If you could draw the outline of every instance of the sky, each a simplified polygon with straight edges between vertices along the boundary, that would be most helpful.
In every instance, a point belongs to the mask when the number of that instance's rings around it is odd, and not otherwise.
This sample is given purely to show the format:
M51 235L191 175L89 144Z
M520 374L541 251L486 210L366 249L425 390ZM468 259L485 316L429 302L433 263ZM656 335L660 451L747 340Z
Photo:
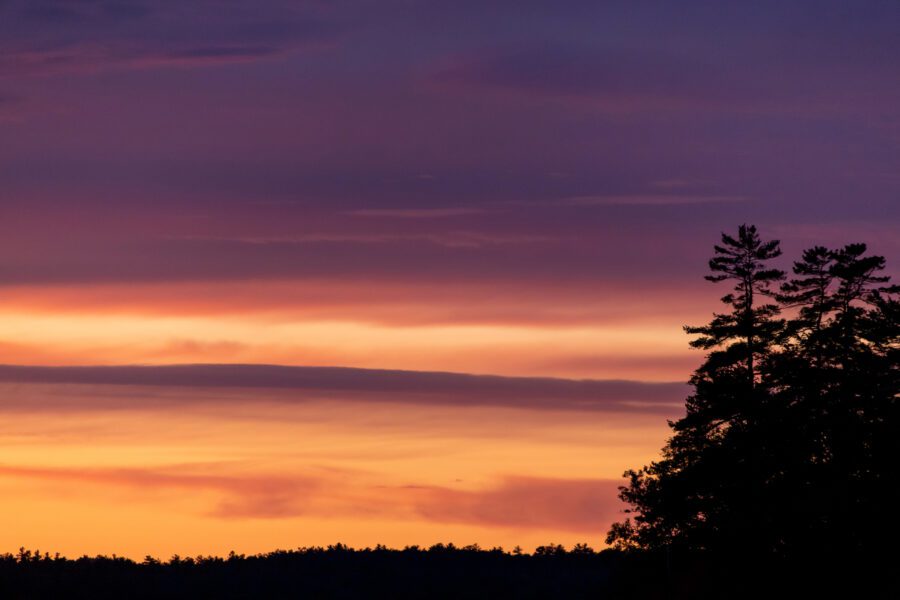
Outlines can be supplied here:
M531 547L548 542L601 544L608 524L624 515L614 493L623 471L654 459L688 391L684 384L703 356L688 348L682 325L707 322L724 292L701 279L718 234L754 222L765 237L782 239L785 268L805 247L862 241L893 265L900 249L900 6L891 1L701 2L504 2L339 1L0 0L0 366L0 511L21 516L0 534L0 552L26 545L72 554L103 552L132 556L263 551L340 541L354 545L458 543Z

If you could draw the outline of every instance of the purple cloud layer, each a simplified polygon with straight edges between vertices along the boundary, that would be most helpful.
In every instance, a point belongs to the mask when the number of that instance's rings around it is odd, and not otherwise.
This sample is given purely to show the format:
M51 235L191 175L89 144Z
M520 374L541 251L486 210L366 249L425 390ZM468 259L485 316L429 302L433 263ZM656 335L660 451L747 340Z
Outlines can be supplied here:
M656 412L672 414L680 410L687 387L680 383L650 383L616 380L572 380L548 378L521 378L451 373L361 369L332 367L295 367L267 365L186 365L162 366L68 367L0 366L0 382L31 384L61 384L204 388L245 388L296 391L297 396L284 396L289 402L305 396L330 397L347 400L457 406L497 406L543 410L575 410L629 412ZM108 405L111 399L99 396L95 399L78 397L78 408L96 404Z
M102 0L71 2L63 0L30 0L26 2L7 2L0 6L4 19L1 27L4 51L0 60L0 77L9 79L70 73L91 73L108 69L137 69L153 67L191 67L252 61L283 54L302 47L334 42L339 32L336 24L324 20L311 4L305 7L287 2L268 2L265 11L256 11L241 2L161 2Z

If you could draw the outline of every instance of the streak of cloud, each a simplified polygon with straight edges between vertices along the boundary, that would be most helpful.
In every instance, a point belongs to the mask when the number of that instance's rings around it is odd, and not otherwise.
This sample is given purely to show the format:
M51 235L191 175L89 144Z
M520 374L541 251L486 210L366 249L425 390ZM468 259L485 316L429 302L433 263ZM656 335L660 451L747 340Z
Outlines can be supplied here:
M362 514L499 528L512 528L597 533L617 518L620 508L616 496L619 480L593 479L573 479L508 476L479 489L462 489L443 486L410 484L371 486L348 477L322 473L307 475L241 475L222 473L222 464L205 473L202 466L181 465L153 468L90 468L26 467L0 464L0 478L34 480L57 485L88 485L127 490L146 499L168 493L209 494L207 516L219 519L288 519L300 516L349 517Z
M425 208L417 209L413 208L403 209L359 209L345 212L350 216L361 217L386 218L411 219L421 219L444 218L465 216L483 214L489 211L485 209L472 207L454 207L450 208Z
M176 365L169 366L61 367L0 366L0 381L10 383L185 387L190 388L239 388L288 390L296 392L296 396L281 396L282 401L303 401L303 394L338 394L341 398L362 401L410 403L420 405L469 406L498 406L539 410L567 410L672 413L682 402L686 387L680 383L648 383L616 380L604 381L474 375L453 373L376 370L330 367L294 367L267 365ZM108 406L107 400L97 399L104 406Z

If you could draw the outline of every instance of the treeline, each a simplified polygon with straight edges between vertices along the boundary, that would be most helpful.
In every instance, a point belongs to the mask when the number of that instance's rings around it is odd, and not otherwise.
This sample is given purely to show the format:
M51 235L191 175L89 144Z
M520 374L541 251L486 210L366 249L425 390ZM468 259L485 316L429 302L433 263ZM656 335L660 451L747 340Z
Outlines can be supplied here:
M646 562L627 558L622 552L611 550L596 551L583 543L568 549L555 543L540 547L532 554L498 548L483 549L476 545L458 547L451 544L393 549L382 546L360 549L338 544L326 547L311 547L248 555L232 553L227 556L173 556L165 561L149 556L142 561L116 556L83 556L75 559L28 550L0 555L0 598L313 598L317 599L398 598L571 598L632 597L625 592L636 569L645 569L649 572L640 597L654 597L665 592L665 563L660 560Z
M182 556L174 553L167 561L147 554L139 563L130 558L114 555L97 555L93 557L86 555L73 559L64 556L59 553L49 554L38 549L32 550L22 547L15 553L0 553L0 562L5 563L24 564L28 563L106 561L131 563L151 566L168 565L185 565L259 560L280 556L308 556L358 554L362 555L385 554L479 554L537 557L571 555L591 555L610 552L607 548L599 552L586 543L577 543L568 549L562 544L551 544L538 546L532 554L526 553L518 546L508 551L501 546L483 548L478 544L459 546L452 543L445 544L439 543L426 548L418 545L408 545L400 549L391 548L383 544L357 549L342 543L332 545L301 547L289 550L277 550L269 553L257 554L240 554L232 551L225 558L215 555Z
M538 599L698 599L778 597L830 597L848 583L844 571L823 571L819 564L737 563L734 556L643 550L593 549L583 543L568 549L555 543L540 547L532 554L498 548L483 549L476 545L457 547L452 544L394 549L379 545L374 548L354 549L340 543L326 547L309 547L249 555L232 553L227 556L173 556L165 561L149 556L140 561L114 555L83 556L75 559L25 549L0 555L0 599L189 599L200 598L235 599L284 598L338 600L367 598L416 599L488 599L493 598ZM852 580L851 597L885 597L872 584L891 576L892 570L877 567L861 578Z

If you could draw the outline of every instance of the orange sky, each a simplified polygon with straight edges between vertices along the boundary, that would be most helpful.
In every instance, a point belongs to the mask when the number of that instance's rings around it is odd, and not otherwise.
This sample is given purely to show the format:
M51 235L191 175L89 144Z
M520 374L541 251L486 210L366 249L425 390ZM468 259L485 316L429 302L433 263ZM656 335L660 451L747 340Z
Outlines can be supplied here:
M103 552L130 556L267 551L271 549L340 542L361 546L452 543L532 547L549 542L601 546L608 523L621 516L615 489L624 470L651 461L666 438L666 417L678 412L681 395L668 393L660 409L655 396L586 407L550 392L528 403L506 395L501 402L476 387L433 389L426 382L395 401L390 391L204 387L182 387L174 383L124 385L29 381L10 376L0 384L0 512L16 516L0 533L0 551L25 545L72 555ZM360 282L278 280L254 282L9 286L0 299L0 365L158 365L182 363L255 363L496 374L509 376L682 381L700 356L688 350L679 324L697 311L683 298L665 304L624 287L541 290L477 285L366 285Z
M316 399L314 394L279 391L8 383L0 385L4 417L0 432L0 511L17 517L4 525L3 544L11 548L21 544L71 555L103 552L129 556L267 551L271 549L342 542L360 546L382 543L395 546L446 542L531 547L550 542L572 544L583 540L599 547L609 522L620 515L614 491L623 470L652 458L666 434L665 418L657 412L642 413L361 402L358 398Z
M625 287L539 291L532 288L448 285L444 287L315 281L311 282L263 281L259 282L6 287L0 305L0 364L148 364L233 362L342 366L589 378L622 378L655 381L683 380L701 357L687 348L680 324L704 319L689 297L671 295L665 290L644 294Z

